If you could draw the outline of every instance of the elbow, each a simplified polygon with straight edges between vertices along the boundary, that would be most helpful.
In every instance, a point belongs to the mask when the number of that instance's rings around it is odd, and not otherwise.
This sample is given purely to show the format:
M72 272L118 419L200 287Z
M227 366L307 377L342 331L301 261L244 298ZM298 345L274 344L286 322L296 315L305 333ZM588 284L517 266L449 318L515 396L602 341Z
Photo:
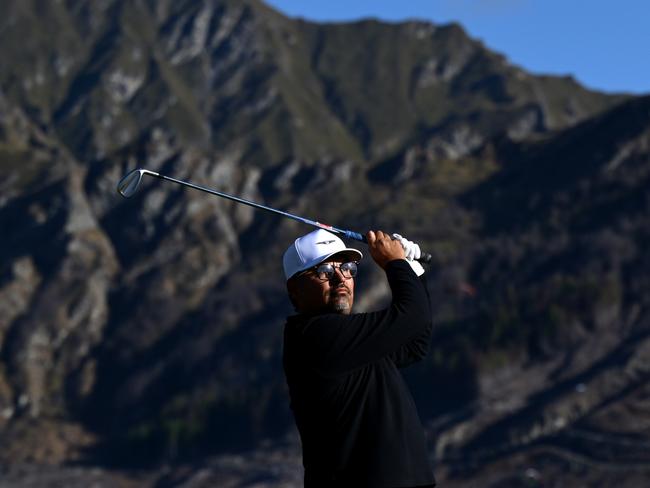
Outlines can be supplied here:
M425 359L429 352L429 341L426 341L426 344L422 347L418 347L416 351L415 350L414 358L416 361L420 361L424 359Z
M419 360L424 359L428 355L430 348L432 335L433 323L432 319L430 317L426 322L422 339L419 349Z
M428 308L415 311L411 313L408 319L409 323L413 324L417 331L417 335L426 335L427 337L431 337L433 326L433 322L431 312Z
M426 330L430 331L432 326L431 321L432 323L431 309L427 306L418 306L404 307L399 305L395 305L394 308L396 315L401 316L401 320L403 323L407 323L412 327L418 329L419 332Z
M420 337L414 342L411 350L411 354L412 358L416 361L420 361L424 359L428 355L430 348L430 333Z

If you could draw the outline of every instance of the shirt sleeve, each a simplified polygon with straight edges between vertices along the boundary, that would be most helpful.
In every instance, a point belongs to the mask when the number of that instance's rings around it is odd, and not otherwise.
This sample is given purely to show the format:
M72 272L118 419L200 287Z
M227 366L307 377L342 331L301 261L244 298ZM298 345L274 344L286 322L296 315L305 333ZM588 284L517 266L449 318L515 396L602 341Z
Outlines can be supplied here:
M387 309L375 312L345 315L341 314L328 314L311 317L303 331L304 339L317 370L326 376L341 374L387 356L394 355L393 361L405 362L412 361L413 356L426 351L431 327L431 313L426 289L405 260L394 260L387 264L385 269L393 300Z
M421 360L426 356L429 350L432 331L432 320L429 320L426 327L415 337L395 351L391 352L389 356L398 368L403 368ZM426 284L426 279L422 275L419 279L427 295L427 300L430 306L430 298ZM430 310L429 317L432 315Z

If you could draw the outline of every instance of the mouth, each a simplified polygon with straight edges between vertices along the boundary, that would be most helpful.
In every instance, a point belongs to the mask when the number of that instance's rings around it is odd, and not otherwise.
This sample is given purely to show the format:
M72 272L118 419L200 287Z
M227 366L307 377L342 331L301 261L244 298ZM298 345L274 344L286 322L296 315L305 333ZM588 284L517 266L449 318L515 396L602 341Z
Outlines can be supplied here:
M345 287L338 287L331 292L332 295L337 296L344 295L348 295L350 294L349 290Z

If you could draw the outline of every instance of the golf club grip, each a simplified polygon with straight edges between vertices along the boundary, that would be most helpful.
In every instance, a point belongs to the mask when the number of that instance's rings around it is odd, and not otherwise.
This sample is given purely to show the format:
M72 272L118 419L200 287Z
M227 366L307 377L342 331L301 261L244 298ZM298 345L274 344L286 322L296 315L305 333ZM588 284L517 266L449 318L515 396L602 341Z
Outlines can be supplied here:
M348 239L356 240L367 244L367 240L365 236L359 233L352 231L347 230L343 232ZM429 264L432 260L432 255L428 253L421 251L421 257L416 260L423 264Z

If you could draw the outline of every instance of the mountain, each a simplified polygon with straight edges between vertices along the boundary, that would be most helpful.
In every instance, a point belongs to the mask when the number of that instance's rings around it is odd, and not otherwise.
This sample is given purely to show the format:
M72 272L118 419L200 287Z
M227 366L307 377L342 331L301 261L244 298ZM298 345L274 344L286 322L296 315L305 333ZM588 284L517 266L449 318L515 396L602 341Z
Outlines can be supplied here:
M11 0L0 4L0 165L5 176L0 183L0 360L0 465L10 486L32 483L88 486L88 481L139 486L239 486L252 477L267 484L300 482L299 452L280 364L283 319L291 311L282 280L281 255L290 241L309 227L152 179L129 201L117 196L115 184L129 169L143 167L345 228L395 230L419 242L435 256L428 275L437 326L430 356L407 374L429 433L439 478L450 486L469 486L479 478L489 486L513 486L610 480L634 487L647 470L647 377L649 233L650 98L590 92L569 77L532 76L470 37L458 26L415 21L392 24L369 20L345 24L318 24L286 17L255 0L169 0L48 2ZM387 285L368 259L358 276L358 310L371 310L387 302Z

